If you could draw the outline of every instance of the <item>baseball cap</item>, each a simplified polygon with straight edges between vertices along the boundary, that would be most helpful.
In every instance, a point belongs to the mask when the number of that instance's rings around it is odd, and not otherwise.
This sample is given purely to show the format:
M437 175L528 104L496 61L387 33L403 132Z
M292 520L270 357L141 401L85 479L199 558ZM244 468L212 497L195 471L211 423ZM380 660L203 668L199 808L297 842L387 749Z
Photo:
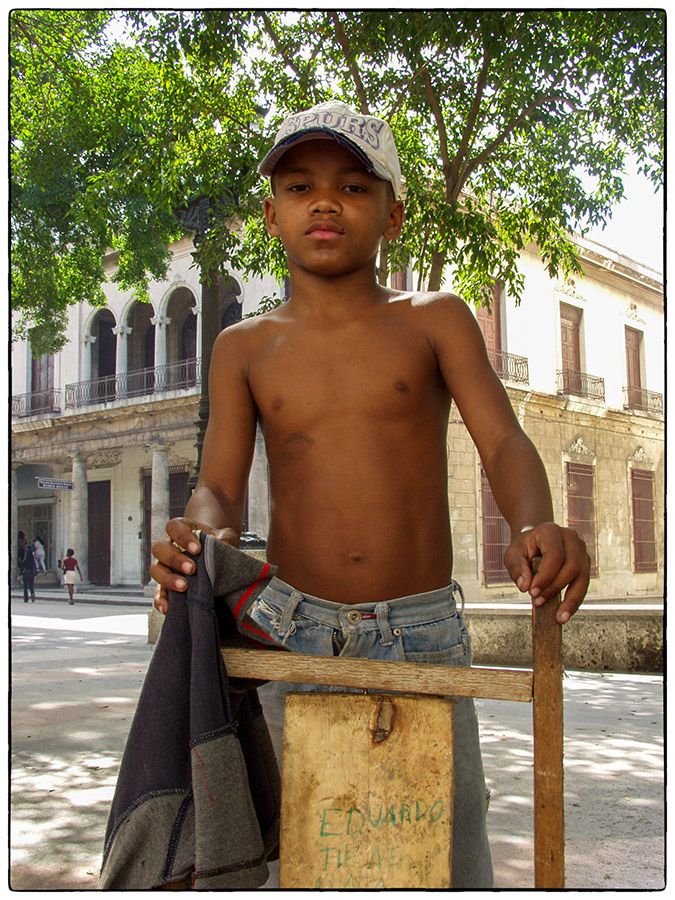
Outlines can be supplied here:
M318 138L332 138L355 154L368 169L379 177L390 182L397 200L403 199L403 187L399 159L390 126L382 119L356 112L342 102L329 101L317 105L307 110L293 114L284 119L276 135L275 144L260 163L258 170L260 174L270 177L283 154L291 147L301 142Z

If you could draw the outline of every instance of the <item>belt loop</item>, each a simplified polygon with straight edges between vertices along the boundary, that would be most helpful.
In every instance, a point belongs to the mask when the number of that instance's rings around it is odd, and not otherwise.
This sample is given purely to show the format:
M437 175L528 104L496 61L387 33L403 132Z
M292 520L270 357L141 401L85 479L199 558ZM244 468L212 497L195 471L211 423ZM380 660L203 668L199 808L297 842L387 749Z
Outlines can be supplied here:
M461 586L458 582L453 580L451 583L451 589L453 596L453 601L455 593L459 593L461 601L460 609L460 613L463 614L465 605L465 598L463 590Z
M394 644L394 637L389 622L389 605L386 601L375 604L375 610L377 623L380 630L381 638L381 643L384 647Z
M293 624L292 621L293 616L300 602L304 599L302 593L294 589L289 597L285 607L280 618L279 629L279 637L287 637L289 630L293 633L296 628L291 628Z

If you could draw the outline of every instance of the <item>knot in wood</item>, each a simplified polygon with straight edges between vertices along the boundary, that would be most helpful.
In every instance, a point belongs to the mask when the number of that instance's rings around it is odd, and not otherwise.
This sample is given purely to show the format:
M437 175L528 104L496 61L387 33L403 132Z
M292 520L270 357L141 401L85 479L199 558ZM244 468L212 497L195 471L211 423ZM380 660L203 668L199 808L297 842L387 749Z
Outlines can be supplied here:
M393 702L387 698L379 701L371 717L370 729L372 737L373 743L380 743L386 740L394 730L396 718L396 708Z

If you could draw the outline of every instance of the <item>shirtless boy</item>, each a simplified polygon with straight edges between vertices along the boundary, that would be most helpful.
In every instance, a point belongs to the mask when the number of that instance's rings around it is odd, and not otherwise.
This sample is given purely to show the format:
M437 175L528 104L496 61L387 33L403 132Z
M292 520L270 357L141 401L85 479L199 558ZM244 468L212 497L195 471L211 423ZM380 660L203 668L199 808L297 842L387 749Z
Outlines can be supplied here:
M270 474L271 516L266 557L278 567L279 588L259 605L257 623L273 631L290 602L296 627L283 637L291 651L468 664L470 652L453 582L448 491L447 427L451 401L455 403L471 435L512 538L504 559L513 582L538 605L565 590L556 618L564 624L582 603L589 582L589 563L584 544L573 530L554 525L550 491L541 458L519 425L502 384L489 363L480 331L464 301L447 293L394 291L377 283L374 267L382 236L392 241L400 234L403 212L399 163L388 125L332 102L288 118L259 170L272 178L272 196L265 201L264 212L269 235L280 238L287 253L292 288L290 299L278 308L223 330L214 346L209 382L210 414L198 484L181 517L167 523L168 540L154 544L151 574L159 585L154 606L166 613L169 589L183 591L194 563L169 541L198 553L191 528L200 528L237 546L257 422L264 434ZM492 876L484 824L484 787L473 705L469 699L456 706L456 788L453 887L490 888ZM537 573L532 573L533 558L542 557Z

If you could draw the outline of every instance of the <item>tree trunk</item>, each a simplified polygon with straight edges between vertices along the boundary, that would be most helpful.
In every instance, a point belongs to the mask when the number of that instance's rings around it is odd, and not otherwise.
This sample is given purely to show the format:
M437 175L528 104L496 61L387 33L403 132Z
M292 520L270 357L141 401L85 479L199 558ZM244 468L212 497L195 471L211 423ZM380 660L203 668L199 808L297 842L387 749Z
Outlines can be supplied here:
M446 259L446 253L436 250L433 253L427 288L430 291L439 291L441 288L442 277Z
M381 241L377 271L377 279L380 284L387 285L389 264L388 263L388 253L389 241L383 237Z

